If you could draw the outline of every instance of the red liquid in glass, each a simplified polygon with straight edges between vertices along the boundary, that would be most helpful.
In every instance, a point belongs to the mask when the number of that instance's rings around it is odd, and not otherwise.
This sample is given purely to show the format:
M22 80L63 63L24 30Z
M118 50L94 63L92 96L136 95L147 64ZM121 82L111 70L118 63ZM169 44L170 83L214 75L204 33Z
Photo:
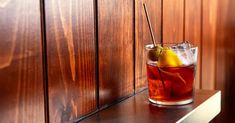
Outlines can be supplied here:
M173 102L182 101L190 99L192 99L193 95L193 87L194 77L195 65L186 66L178 67L158 67L153 65L147 64L147 74L148 78L149 94L150 99L155 101L166 102Z

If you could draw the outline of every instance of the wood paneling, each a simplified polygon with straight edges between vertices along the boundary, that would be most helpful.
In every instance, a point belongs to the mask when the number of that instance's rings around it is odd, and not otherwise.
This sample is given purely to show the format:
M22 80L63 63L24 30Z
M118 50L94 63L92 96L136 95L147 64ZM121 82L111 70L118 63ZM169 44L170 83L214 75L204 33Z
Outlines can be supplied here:
M201 4L201 0L185 0L185 35L184 39L187 41L188 41L198 47L198 56L197 69L195 81L195 88L198 89L200 88L200 80L201 72L200 74L201 60Z
M46 67L48 71L49 118L50 122L73 122L78 118L97 109L97 102L99 102L101 108L133 93L135 88L137 92L147 87L145 61L145 54L144 45L151 43L151 39L142 5L144 1L147 5L155 36L158 41L162 40L165 43L177 43L183 40L189 40L199 47L199 52L196 82L196 88L209 89L218 89L222 90L222 111L220 115L216 120L219 122L223 121L232 122L232 111L235 110L234 103L235 94L233 81L235 81L234 73L235 45L234 40L235 17L233 13L235 6L234 0L121 0L44 0L45 5L47 60ZM0 36L0 122L40 123L45 122L44 101L42 50L42 38L40 19L40 0L35 1L25 0L0 0L0 28L1 26ZM96 49L95 23L96 13L97 11L98 49ZM99 100L96 100L97 92L95 83L99 80ZM98 50L98 62L96 58L96 50ZM98 11L94 10L97 2ZM97 68L99 73L96 73Z
M234 38L235 32L235 17L233 11L235 11L235 1L231 0L203 0L203 32L202 55L202 88L211 89L217 89L221 90L222 94L222 109L220 115L214 120L219 123L222 122L226 122L230 123L234 122L233 113L235 109L234 103L235 93L234 89L235 85L234 83L235 79L234 73L235 75L234 67L235 69L235 42L234 44L235 36Z
M96 74L95 43L94 20L94 0L45 0L46 22L47 48L48 70L48 82L49 104L49 112L50 122L54 123L61 122L72 122L81 116L93 111L96 110Z
M40 1L38 0L33 1L29 0L0 0L0 16L1 14L0 23L0 123L42 123L45 121L44 112L44 103L43 82L42 51L41 40L40 9Z
M184 0L163 0L163 42L166 43L175 43L182 42L183 40L184 17Z
M99 95L100 101L99 99L100 106L105 106L103 105L109 104L121 98L131 94L134 92L134 51L133 47L134 43L134 19L133 21L134 13L134 0L98 0L98 20L99 52Z
M203 20L202 24L203 28L202 37L202 56L201 77L202 81L201 85L202 89L214 89L215 85L215 69L216 47L216 39L217 31L216 33L217 26L217 24L216 26L218 16L217 15L218 4L218 0L203 0Z
M234 90L235 84L234 85L235 79L235 48L235 42L234 44L235 36L235 18L234 14L235 8L235 1L233 0L224 0L222 1L218 0L217 9L218 7L217 11L213 11L217 14L216 33L216 67L215 78L216 82L215 85L215 89L218 89L222 91L222 108L220 116L217 117L215 121L218 123L225 122L230 123L234 122L235 100L235 88Z
M229 8L232 11L229 0L224 0L222 1L217 1L218 3L218 7L217 11L213 11L210 13L213 13L217 15L216 22L211 25L216 27L216 34L214 38L215 38L216 42L216 61L215 65L216 72L214 72L215 74L215 89L221 90L222 92L222 97L221 108L222 106L221 112L217 118L215 118L215 123L219 123L224 122L232 123L234 120L232 115L234 110L235 110L233 104L234 106L235 101L233 99L235 98L234 94L233 87L235 87L233 83L235 77L233 77L235 73L233 69L234 67L235 69L234 62L234 55L232 56L235 47L232 46L235 38L234 37L234 33L235 31L232 31L230 27L234 27L235 23L233 21L233 23L228 19L233 19L233 15L229 15Z
M145 44L152 44L151 37L147 23L146 16L144 12L143 5L143 3L146 3L149 14L153 29L156 41L159 43L160 43L161 39L161 0L135 0L135 86L136 92L137 92L147 87L146 68Z

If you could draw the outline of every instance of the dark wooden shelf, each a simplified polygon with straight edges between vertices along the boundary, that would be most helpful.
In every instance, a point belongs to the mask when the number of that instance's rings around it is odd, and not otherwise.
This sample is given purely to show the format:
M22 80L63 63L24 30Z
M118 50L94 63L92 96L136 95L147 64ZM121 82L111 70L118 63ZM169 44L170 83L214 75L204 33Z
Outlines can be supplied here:
M190 104L181 106L160 106L152 104L148 101L148 94L147 90L146 90L116 105L110 107L93 115L90 117L82 121L82 123L91 123L96 122L101 123L149 123L158 122L156 123L163 122L178 122L176 123L183 122L208 122L212 120L220 112L221 106L221 92L212 90L196 90L195 95L194 102Z

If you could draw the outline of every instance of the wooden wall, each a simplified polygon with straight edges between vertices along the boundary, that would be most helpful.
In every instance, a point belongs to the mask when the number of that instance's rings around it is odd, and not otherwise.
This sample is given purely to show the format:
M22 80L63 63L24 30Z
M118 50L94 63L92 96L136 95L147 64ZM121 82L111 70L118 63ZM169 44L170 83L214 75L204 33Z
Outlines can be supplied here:
M80 117L93 111L97 110L96 91L96 59L95 26L94 1L92 0L46 0L45 3L45 18L47 53L48 88L49 118L50 123L70 122L74 122Z
M0 123L41 123L45 121L44 106L44 99L42 59L42 45L40 17L40 1L38 0L33 1L29 0L7 0L3 1L0 1L0 63Z
M105 106L125 97L133 93L134 93L134 56L133 58L134 50L134 33L133 20L134 16L133 12L134 12L133 4L134 4L132 0L98 0L97 6L98 14L97 23L98 29L98 46L99 80L99 107Z
M201 88L217 89L222 91L222 108L221 112L215 121L219 123L222 122L226 122L230 123L234 122L234 117L233 113L235 110L235 88L234 90L235 84L234 85L235 77L235 45L235 17L234 13L235 9L235 0L203 0L203 23L202 27L203 27L202 33L203 38L202 49L202 69L203 67L202 74L202 81L206 83Z
M0 122L7 122L30 123L45 122L56 123L61 122L65 123L78 121L95 112L103 109L147 88L145 61L145 54L144 45L151 43L151 39L143 9L144 1L147 5L155 36L158 42L171 43L177 43L187 39L199 48L199 53L195 85L196 89L218 89L222 90L222 112L216 121L221 122L222 120L231 121L231 109L235 110L233 97L235 97L234 92L234 68L235 62L234 47L235 17L232 13L235 7L235 3L231 0L226 0L222 1L216 0L38 0L33 2L29 0L1 0L0 5L0 93Z
M146 88L147 87L146 76L146 66L145 48L144 48L146 44L150 44L152 42L146 18L143 7L143 3L146 3L153 29L154 35L156 39L156 41L160 42L162 39L161 31L162 15L162 1L160 0L136 0L135 3L135 88L136 92L140 91Z

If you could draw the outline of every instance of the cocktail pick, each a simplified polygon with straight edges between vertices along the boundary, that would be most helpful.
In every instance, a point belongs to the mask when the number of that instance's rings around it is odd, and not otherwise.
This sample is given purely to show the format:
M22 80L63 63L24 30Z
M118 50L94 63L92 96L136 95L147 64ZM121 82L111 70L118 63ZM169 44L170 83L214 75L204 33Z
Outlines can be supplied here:
M147 7L145 3L143 3L144 8L147 21L149 30L151 35L152 41L154 46L156 46L156 43L155 38L153 32L152 26L150 21L148 12Z
M148 12L147 7L145 3L143 3L144 8L146 17L147 19L148 26L151 36L154 47L158 47L157 46L154 35L153 36L153 31L152 26L150 21ZM161 74L161 72L158 67L158 71L160 75L160 79L161 79L164 90L165 90L165 86L163 78ZM162 43L161 46L163 46Z

